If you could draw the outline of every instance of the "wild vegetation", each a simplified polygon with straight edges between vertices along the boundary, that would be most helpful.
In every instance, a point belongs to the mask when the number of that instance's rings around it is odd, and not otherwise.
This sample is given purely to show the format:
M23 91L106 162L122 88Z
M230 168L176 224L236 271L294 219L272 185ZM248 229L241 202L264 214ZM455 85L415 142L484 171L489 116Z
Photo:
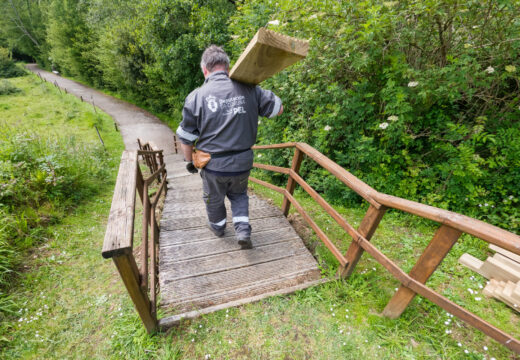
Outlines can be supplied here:
M8 294L17 283L16 279L22 262L27 257L30 250L52 237L48 227L58 223L79 204L96 195L101 184L108 179L115 163L112 157L100 144L93 126L97 125L101 132L113 121L107 116L97 116L91 108L70 96L56 96L50 89L50 85L43 83L38 84L34 76L14 78L11 80L18 91L9 95L0 95L0 108L2 112L2 121L0 129L0 317L5 318L11 311L11 302ZM116 140L109 150L120 148L118 135L114 135Z
M303 141L309 143L380 191L465 213L517 232L520 228L519 202L520 134L519 61L520 41L520 1L462 1L458 0L341 2L328 0L304 1L212 1L161 0L157 1L51 0L36 2L10 0L2 5L5 14L0 32L3 43L15 52L30 55L43 65L92 84L120 94L156 112L168 114L173 127L179 122L183 98L203 81L199 66L200 54L209 43L222 44L235 60L260 26L267 26L285 34L310 39L311 49L306 60L267 81L264 86L277 92L285 102L285 115L275 120L263 120L259 136L260 143ZM315 188L337 203L357 204L360 198L344 191L341 185L315 167L306 167L302 171ZM263 158L272 163L282 163L281 156Z

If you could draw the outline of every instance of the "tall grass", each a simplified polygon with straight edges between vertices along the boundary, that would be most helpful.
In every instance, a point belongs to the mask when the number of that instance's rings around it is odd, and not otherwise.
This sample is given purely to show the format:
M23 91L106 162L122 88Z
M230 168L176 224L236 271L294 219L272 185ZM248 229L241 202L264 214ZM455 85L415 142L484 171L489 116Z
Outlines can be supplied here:
M100 146L82 142L72 136L62 138L56 137L46 137L30 130L4 125L0 131L0 298L5 298L10 282L25 253L37 243L47 238L46 226L60 220L70 209L83 200L96 194L99 182L109 175L106 165L107 155ZM0 300L0 312L8 312L8 302Z

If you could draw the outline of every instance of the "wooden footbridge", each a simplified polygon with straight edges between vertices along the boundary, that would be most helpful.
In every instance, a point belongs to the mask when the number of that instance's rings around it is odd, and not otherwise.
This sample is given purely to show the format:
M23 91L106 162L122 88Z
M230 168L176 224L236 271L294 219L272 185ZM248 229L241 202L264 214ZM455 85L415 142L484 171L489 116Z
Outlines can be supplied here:
M252 238L254 250L240 250L233 237L234 233L229 223L224 238L217 238L206 227L206 217L202 198L200 176L187 173L180 154L165 155L150 144L140 145L140 150L123 152L102 254L106 258L112 258L147 330L151 332L174 325L183 319L254 301L277 294L286 294L327 281L319 274L318 265L286 218L292 204L340 263L339 276L346 278L352 273L363 252L367 252L400 282L401 286L390 300L383 312L385 316L397 319L417 294L426 298L520 355L520 341L492 325L426 286L426 282L462 234L467 233L520 255L520 237L498 227L455 213L378 192L310 146L303 143L287 143L253 147L257 151L293 148L294 154L290 168L255 163L253 167L288 175L287 187L281 188L253 177L249 180L278 192L284 196L282 209L275 208L267 202L254 196L250 200L250 216L253 229ZM438 222L440 227L408 275L370 242L387 208L393 208ZM299 175L299 169L304 157L319 164L370 204L366 214L358 229L354 228ZM304 210L292 194L297 184L302 187L344 230L353 239L344 255ZM134 224L136 208L136 191L141 199L142 207L141 245L134 248ZM156 221L159 215L158 206L165 193L161 221ZM144 176L138 159L148 166L149 175ZM165 317L157 320L157 305L164 309Z

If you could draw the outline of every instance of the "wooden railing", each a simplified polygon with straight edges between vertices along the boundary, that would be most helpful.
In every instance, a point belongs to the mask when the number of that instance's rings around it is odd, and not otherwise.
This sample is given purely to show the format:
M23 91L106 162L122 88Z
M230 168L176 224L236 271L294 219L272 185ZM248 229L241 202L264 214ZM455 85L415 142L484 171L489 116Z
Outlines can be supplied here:
M159 233L159 228L156 218L156 208L162 193L167 191L166 172L162 150L158 150L148 143L143 145L138 141L140 150L134 151L124 151L122 156L106 231L102 253L103 258L112 258L115 264L144 325L150 334L157 329L156 297L158 292L158 254L157 250ZM137 265L133 249L136 196L136 189L142 203L142 234L140 268ZM140 169L138 159L140 155L149 168L151 175L145 178ZM155 180L159 184L155 194L149 196L149 188Z
M511 251L516 254L520 254L520 236L481 221L456 213L378 192L306 143L285 143L283 144L255 146L254 150L268 149L295 148L291 168L286 168L256 163L253 167L288 175L288 181L285 189L250 176L251 181L271 189L283 195L282 211L287 217L291 203L340 263L339 275L347 278L354 270L364 250L369 253L402 284L384 309L383 314L391 318L399 317L417 293L423 296L452 314L491 337L515 352L520 354L520 341L499 329L424 285L462 234L466 233ZM408 275L376 247L370 241L387 208L393 208L435 221L441 224L430 242ZM366 200L370 205L358 229L354 228L298 174L304 155L313 160ZM353 239L346 253L341 252L305 211L293 195L296 184L301 186Z

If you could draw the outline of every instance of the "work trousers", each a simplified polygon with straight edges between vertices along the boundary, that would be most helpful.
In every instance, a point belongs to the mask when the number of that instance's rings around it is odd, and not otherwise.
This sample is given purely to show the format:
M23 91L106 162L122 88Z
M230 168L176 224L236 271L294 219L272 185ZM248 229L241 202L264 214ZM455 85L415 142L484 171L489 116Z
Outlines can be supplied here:
M216 230L223 230L226 226L226 208L224 202L226 195L230 201L234 226L236 235L250 236L251 232L251 227L249 223L249 206L247 191L249 172L235 176L219 176L208 172L202 169L200 174L203 182L203 199L205 203L210 226Z

